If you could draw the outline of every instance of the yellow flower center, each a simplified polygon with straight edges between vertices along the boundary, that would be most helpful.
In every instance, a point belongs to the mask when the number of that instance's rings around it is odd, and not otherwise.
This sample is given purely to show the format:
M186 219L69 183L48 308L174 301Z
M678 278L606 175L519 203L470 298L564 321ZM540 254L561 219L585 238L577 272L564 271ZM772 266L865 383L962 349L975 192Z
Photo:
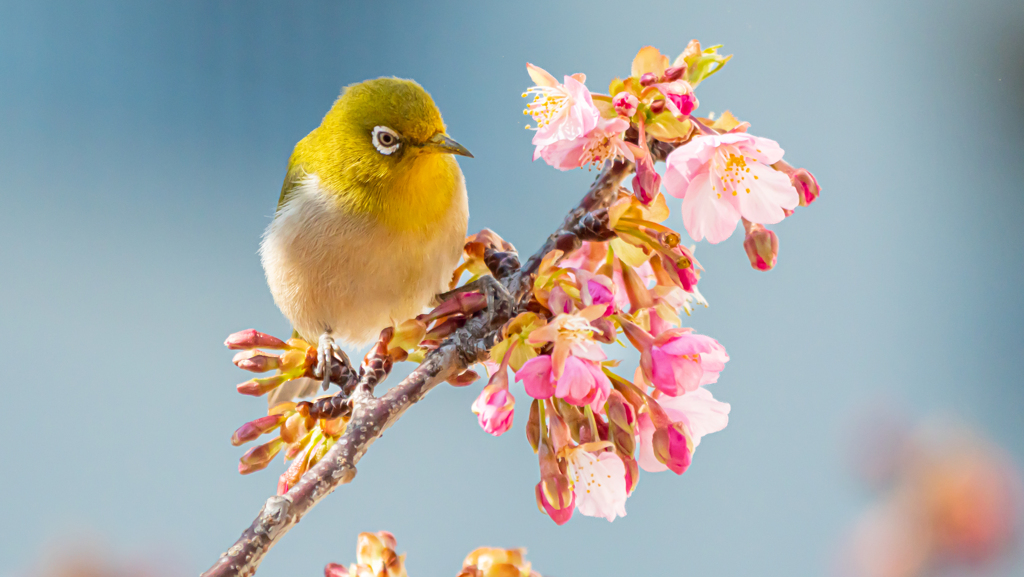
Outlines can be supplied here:
M559 87L549 87L533 86L521 95L525 98L532 94L534 98L523 111L524 115L530 116L537 124L536 129L542 128L560 117L573 102L565 90ZM527 129L532 128L528 124Z

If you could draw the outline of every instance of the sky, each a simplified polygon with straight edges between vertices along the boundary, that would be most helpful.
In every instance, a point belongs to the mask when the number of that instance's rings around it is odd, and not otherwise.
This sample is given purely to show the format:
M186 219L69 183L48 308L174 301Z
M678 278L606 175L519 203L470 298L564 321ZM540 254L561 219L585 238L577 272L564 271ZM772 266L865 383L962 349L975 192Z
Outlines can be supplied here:
M536 568L548 576L646 574L667 568L678 575L829 575L850 526L872 498L856 478L848 447L858 441L858 415L884 407L914 420L940 414L970 424L1024 463L1024 312L1019 301L1024 253L1019 221L1024 204L1024 4L1012 1L702 2L429 2L62 2L1 0L0 13L0 349L5 350L0 456L0 574L24 575L44 557L93 541L118 556L158 559L169 575L201 573L237 538L275 488L281 465L241 478L230 433L265 409L262 400L237 395L233 386L245 379L221 344L228 333L251 327L282 336L289 331L266 286L255 249L273 213L290 150L320 119L346 84L381 75L414 78L432 93L452 136L473 151L475 159L460 159L470 195L470 231L491 227L529 255L583 193L593 175L533 164L520 95L529 84L526 61L559 75L584 71L593 90L628 72L634 52L649 43L674 56L693 37L735 56L724 71L699 86L700 112L729 110L784 147L789 163L811 169L824 189L820 200L774 228L782 240L778 266L767 274L751 270L738 234L718 245L698 244L702 292L712 304L689 319L696 331L718 338L732 357L713 393L733 406L728 429L704 439L687 474L645 474L627 505L628 516L613 523L579 516L558 528L535 507L536 458L522 437L523 413L510 433L495 439L481 431L469 408L480 387L439 387L404 416L361 461L357 478L321 503L272 550L260 574L319 575L325 562L351 563L359 531L394 531L412 576L456 573L463 556L478 545L525 546ZM1020 575L1020 554L977 575Z

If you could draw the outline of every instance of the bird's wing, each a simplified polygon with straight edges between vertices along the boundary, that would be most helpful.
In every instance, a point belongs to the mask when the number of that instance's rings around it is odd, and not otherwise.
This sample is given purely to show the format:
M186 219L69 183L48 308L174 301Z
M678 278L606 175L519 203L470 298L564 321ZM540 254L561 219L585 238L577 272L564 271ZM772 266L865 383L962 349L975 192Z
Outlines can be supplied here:
M277 208L279 212L283 206L297 188L305 174L301 164L297 163L293 156L289 161L287 173L282 188Z
M271 408L281 403L289 402L299 398L315 395L320 386L320 382L311 378L303 377L285 383L268 394L268 404ZM283 184L278 204L277 211L284 205L298 186L305 173L300 164L296 162L294 155L290 158L286 177ZM303 338L297 332L293 330L292 338Z

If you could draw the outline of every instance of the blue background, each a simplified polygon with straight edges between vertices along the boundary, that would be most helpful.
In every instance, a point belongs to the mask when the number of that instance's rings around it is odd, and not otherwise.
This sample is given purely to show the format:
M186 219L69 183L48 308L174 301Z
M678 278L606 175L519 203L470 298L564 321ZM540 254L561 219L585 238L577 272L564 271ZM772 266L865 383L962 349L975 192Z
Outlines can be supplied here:
M1024 460L1024 315L1021 308L1024 81L1024 6L1019 2L685 2L465 3L65 2L0 2L0 341L5 409L0 420L0 573L24 573L49 554L95 538L116 555L163 558L167 572L199 573L236 539L275 488L279 462L260 474L238 477L231 431L263 410L263 401L237 395L233 385L245 379L220 344L228 333L251 326L281 336L289 330L266 288L255 249L272 215L290 148L322 118L343 85L381 74L415 78L434 95L452 134L477 156L461 161L470 192L471 230L490 226L529 255L582 193L592 175L534 164L521 110L527 60L559 75L583 71L596 92L628 69L637 48L650 43L675 56L692 37L736 55L725 71L698 88L702 113L729 109L786 148L789 162L812 169L825 189L819 202L776 227L782 246L778 267L767 275L750 269L738 234L718 246L698 246L710 308L696 311L690 324L724 343L733 358L713 393L733 406L729 428L704 440L687 475L646 474L617 522L579 517L557 528L534 505L535 457L522 436L523 413L511 433L495 440L481 431L468 408L479 389L441 387L406 415L363 459L356 481L325 500L275 548L262 567L266 575L319 575L326 561L351 562L358 531L393 530L413 576L455 574L464 554L478 545L527 546L535 567L549 576L678 573L684 575L818 575L829 573L849 527L870 498L851 471L848 449L859 407L892 406L911 417L954 413ZM990 568L992 575L1019 575L1021 558Z

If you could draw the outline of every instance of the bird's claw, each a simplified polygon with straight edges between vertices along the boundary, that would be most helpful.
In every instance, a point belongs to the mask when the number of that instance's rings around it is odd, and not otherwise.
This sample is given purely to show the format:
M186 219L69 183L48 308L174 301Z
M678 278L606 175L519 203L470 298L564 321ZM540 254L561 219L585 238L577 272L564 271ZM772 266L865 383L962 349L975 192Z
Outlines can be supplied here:
M438 302L443 302L458 294L469 292L479 292L486 297L486 309L493 315L510 318L516 306L515 300L503 284L491 275L485 275L464 285L436 296Z
M319 340L317 350L317 364L313 372L315 377L322 380L322 389L326 391L331 382L336 380L341 384L348 380L347 376L354 374L353 368L350 360L346 353L337 344L329 333L323 333ZM337 360L337 370L334 364Z

